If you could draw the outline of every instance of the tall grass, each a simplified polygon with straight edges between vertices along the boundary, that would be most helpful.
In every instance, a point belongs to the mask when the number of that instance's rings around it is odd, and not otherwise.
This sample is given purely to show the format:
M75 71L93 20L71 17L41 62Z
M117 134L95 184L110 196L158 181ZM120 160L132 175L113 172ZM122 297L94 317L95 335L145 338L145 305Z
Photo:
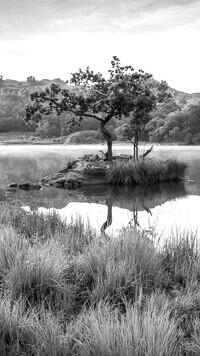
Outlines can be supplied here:
M27 311L21 301L13 302L9 298L0 300L0 352L1 356L64 356L70 354L69 349L70 344L68 341L68 334L63 332L61 325L59 322L59 318L54 316L51 311L47 312L44 309Z
M27 252L28 244L26 240L22 237L18 235L12 227L13 226L10 226L6 227L1 227L0 230L0 276L2 277L14 266L15 266L17 260L23 261Z
M27 322L27 317L25 316L24 309L22 303L16 302L18 303L13 303L10 299L1 299L0 302L0 353L2 356L7 355L12 356L20 354L21 348L20 344L24 344L27 354L30 354L30 350L28 344L26 345L26 341L27 333L26 335L22 332L26 330Z
M105 178L106 182L111 184L118 185L123 184L127 185L144 184L151 184L159 182L176 181L181 181L184 177L187 166L187 164L174 159L169 159L167 160L147 160L136 162L132 161L124 162L118 162L112 165L107 172Z
M198 236L195 234L185 232L180 237L179 234L173 235L167 239L161 249L162 267L169 281L164 280L166 284L168 289L173 289L176 284L179 288L183 287L186 288L195 282L200 280L200 262L199 247Z
M14 204L8 203L3 204L3 210L0 215L0 225L10 225L14 227L18 232L28 238L33 238L38 236L47 237L51 236L57 232L61 232L66 230L66 224L63 222L61 220L56 213L53 212L47 215L39 214L35 211L31 212L27 212L20 207Z
M158 356L179 355L180 340L183 334L177 332L177 324L174 318L170 318L170 309L165 302L159 311L154 302L153 297L147 304L145 309L141 312L139 307L128 306L123 316L117 308L112 309L106 304L101 303L94 309L85 312L77 323L75 332L79 354L83 355L100 356L108 355L113 356L141 356L145 355L154 356Z
M2 203L0 237L0 355L17 356L107 355L166 356L170 355L187 356L200 354L200 256L198 236L186 234L176 238L172 236L164 245L157 245L151 235L138 232L130 229L109 241L94 235L90 228L85 229L80 219L76 219L71 225L67 225L57 216L35 216L9 204Z
M36 211L28 212L16 205L7 202L0 205L1 210L0 217L0 226L12 226L17 233L25 238L32 243L39 241L39 242L43 241L44 242L51 238L55 238L65 245L65 248L67 248L69 254L80 253L93 239L95 235L94 231L89 224L85 225L79 216L73 219L70 224L66 224L66 222L61 219L59 215L54 212L54 211L48 214L43 214Z
M55 241L45 243L43 246L29 246L23 259L17 258L7 274L5 281L7 287L10 292L10 294L13 299L17 299L22 296L29 300L29 302L35 303L49 299L54 302L58 298L70 296L70 286L66 284L65 281L69 262L67 256L60 245L60 244Z
M114 303L122 303L124 298L126 298L134 300L139 288L141 288L147 293L152 290L160 277L159 262L155 249L151 241L136 234L135 237L130 233L120 238L111 240L107 243L95 242L86 250L81 257L79 264L82 269L85 280L89 282L88 288L91 289L89 296L92 304L104 299L112 301Z

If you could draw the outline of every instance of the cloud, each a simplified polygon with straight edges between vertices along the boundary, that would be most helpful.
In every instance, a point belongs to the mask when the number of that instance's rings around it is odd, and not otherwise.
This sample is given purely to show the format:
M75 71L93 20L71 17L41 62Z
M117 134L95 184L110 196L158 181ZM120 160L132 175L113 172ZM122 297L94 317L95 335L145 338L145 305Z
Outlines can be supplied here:
M198 0L177 0L175 3L174 0L123 0L60 0L0 0L0 38L12 39L36 34L53 33L60 31L89 31L98 32L102 31L106 32L125 31L143 31L169 28L171 26L178 26L196 21L198 16L197 6L199 10Z
M113 54L119 56L123 65L130 64L136 69L142 68L146 71L154 74L156 79L166 79L171 86L184 91L199 91L199 71L200 51L198 45L200 30L200 22L199 18L200 8L199 0L75 0L0 0L0 65L4 77L20 78L24 79L29 75L33 75L37 78L50 77L60 77L66 80L70 72L76 71L78 67L85 68L88 64L95 70L99 70L106 74Z
M0 49L0 54L3 55L6 53L7 56L11 56L16 58L24 56L30 53L29 52L29 51L24 50L10 49Z

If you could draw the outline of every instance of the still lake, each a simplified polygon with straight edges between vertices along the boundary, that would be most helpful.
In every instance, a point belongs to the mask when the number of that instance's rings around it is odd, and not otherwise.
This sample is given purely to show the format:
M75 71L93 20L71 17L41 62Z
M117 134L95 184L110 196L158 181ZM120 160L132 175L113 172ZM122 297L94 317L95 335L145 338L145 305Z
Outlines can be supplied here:
M87 187L78 191L72 191L55 188L45 188L39 191L17 191L8 193L11 197L19 201L26 210L34 210L45 213L55 210L62 218L70 222L72 217L81 215L85 222L89 222L99 233L105 221L109 220L110 226L105 230L109 236L116 235L122 227L135 226L139 229L155 229L159 236L169 236L172 230L181 232L185 230L191 230L195 232L200 230L200 146L154 146L151 157L162 158L176 158L184 161L189 164L185 183L167 183L150 186L122 187L124 188L104 186ZM19 183L26 181L36 182L45 176L55 173L59 170L64 168L67 162L84 154L93 153L106 150L106 145L100 145L0 145L0 184L4 187L13 182ZM132 154L132 145L114 145L113 150L114 154ZM140 154L146 151L149 146L141 146Z

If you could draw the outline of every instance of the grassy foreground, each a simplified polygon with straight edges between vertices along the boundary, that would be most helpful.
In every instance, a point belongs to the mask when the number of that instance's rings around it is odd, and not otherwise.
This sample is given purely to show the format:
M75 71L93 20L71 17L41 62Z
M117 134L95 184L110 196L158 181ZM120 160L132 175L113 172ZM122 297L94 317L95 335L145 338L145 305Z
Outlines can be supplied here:
M179 239L172 238L158 250L148 232L138 233L134 230L127 231L118 238L106 241L91 230L89 226L85 229L80 219L73 221L70 225L66 225L54 214L46 216L26 212L4 201L1 205L0 222L0 281L1 285L0 308L0 355L53 356L76 355L107 356L139 356L200 355L200 252L197 241L197 236L185 235Z
M136 162L131 160L127 161L119 161L112 165L107 172L106 177L106 182L111 184L120 185L150 184L172 181L179 181L183 179L187 168L187 164L176 159L160 160L147 159L142 161Z

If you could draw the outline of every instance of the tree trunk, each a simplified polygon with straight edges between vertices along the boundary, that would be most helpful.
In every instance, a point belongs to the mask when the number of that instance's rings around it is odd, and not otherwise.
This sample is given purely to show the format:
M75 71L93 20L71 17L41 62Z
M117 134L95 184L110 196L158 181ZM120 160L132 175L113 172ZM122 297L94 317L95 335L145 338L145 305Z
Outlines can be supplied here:
M135 143L134 145L133 143L133 158L135 162L136 152Z
M112 223L112 198L110 197L109 196L106 200L106 204L108 209L107 213L107 217L106 221L102 224L101 229L101 234L105 237L109 239L109 237L105 232L105 231Z
M100 128L103 135L106 140L107 144L107 148L106 159L108 161L112 161L113 156L112 155L112 136L110 132L105 128L105 122L103 121L102 120Z
M136 147L136 160L138 161L139 160L138 149L138 142L137 140Z
M139 160L138 149L138 136L136 133L134 141L134 160L137 161Z

